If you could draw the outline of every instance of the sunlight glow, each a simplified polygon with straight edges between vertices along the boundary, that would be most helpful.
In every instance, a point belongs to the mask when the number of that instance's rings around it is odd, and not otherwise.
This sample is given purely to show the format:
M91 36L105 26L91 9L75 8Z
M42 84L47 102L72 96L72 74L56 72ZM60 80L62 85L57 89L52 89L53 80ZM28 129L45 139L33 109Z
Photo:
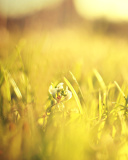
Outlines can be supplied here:
M32 13L33 11L37 11L43 9L43 8L47 8L54 7L63 1L64 0L10 0L12 1L8 0L0 0L0 13L6 16L11 17L15 17L22 16L26 14Z
M74 0L75 6L79 14L86 18L93 19L97 18L95 19L104 18L113 21L127 21L128 19L128 1L126 0L88 0Z

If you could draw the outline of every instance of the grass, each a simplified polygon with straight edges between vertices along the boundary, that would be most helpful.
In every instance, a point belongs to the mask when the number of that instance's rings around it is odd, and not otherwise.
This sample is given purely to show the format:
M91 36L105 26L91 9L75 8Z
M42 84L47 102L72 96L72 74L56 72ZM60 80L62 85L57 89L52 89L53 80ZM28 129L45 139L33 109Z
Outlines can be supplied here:
M127 150L128 146L127 140L128 130L127 124L128 122L128 92L127 85L128 76L127 69L128 65L127 60L127 40L119 37L88 32L82 29L73 28L53 29L50 34L47 30L43 31L23 33L22 37L17 41L13 35L8 42L6 49L2 48L3 58L1 58L0 73L0 159L5 160L63 160L67 159L80 160L127 160L128 156ZM49 95L48 89L52 81L56 85L61 82L64 82L64 88L68 86L73 95L71 99L63 104L57 104L65 108L60 111L55 104L53 97Z

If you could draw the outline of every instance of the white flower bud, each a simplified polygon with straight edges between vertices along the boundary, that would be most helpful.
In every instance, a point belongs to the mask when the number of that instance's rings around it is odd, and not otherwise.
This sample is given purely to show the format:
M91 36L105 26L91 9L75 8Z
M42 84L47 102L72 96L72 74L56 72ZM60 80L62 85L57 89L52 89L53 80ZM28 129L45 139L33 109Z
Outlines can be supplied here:
M49 88L49 92L54 98L57 92L57 88L54 88L51 84Z
M72 92L68 90L68 87L66 87L66 95L64 100L66 100L66 101L70 99L71 99L72 95Z
M59 90L62 90L63 88L63 84L65 83L59 83L57 86L58 91Z
M68 90L68 88L66 85L66 89L63 88L63 84L65 83L59 83L56 87L56 88L52 86L54 85L50 85L49 90L49 92L57 102L57 103L69 100L69 98L70 100L72 96L72 92Z

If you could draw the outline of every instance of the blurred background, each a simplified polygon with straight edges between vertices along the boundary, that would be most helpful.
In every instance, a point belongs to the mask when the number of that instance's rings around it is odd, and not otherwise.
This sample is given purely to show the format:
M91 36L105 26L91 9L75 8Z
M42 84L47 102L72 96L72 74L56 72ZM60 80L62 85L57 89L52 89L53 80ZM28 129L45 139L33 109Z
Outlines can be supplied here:
M119 156L116 154L118 149L127 158L127 134L128 130L126 126L127 122L121 127L124 122L121 116L112 111L110 115L111 119L107 118L108 110L112 110L116 100L120 104L124 104L124 100L121 94L118 98L118 90L114 84L114 88L110 89L114 81L118 82L119 86L123 86L123 92L126 88L127 93L128 79L128 0L0 0L0 123L0 159L10 160L49 159L72 159L76 160L81 159L93 159L100 160L106 159L106 154L109 159L115 159ZM82 119L77 110L76 102L74 96L69 102L65 103L66 116L62 113L49 116L44 115L47 107L51 106L48 90L51 83L57 84L64 81L63 77L67 78L75 90L82 104L83 110L87 110L87 114L90 119L86 121L86 114ZM100 104L103 108L103 114L99 116ZM44 120L39 128L38 119ZM123 137L126 144L122 145ZM98 144L98 147L93 146L93 143ZM105 126L102 133L101 132L102 126ZM125 104L127 113L127 101ZM126 128L126 134L122 133ZM102 94L98 92L100 88ZM116 129L113 129L114 124ZM122 135L122 138L117 138ZM104 85L106 88L104 91ZM74 80L76 78L77 82Z
M127 70L128 62L127 64L128 38L128 8L127 10L128 2L125 0L122 1L118 0L89 0L91 1L83 0L24 0L20 1L14 0L0 0L0 57L1 61L11 74L16 73L15 70L20 70L20 65L15 55L18 51L20 53L25 70L29 77L37 98L42 103L44 102L47 96L47 89L51 81L60 81L64 75L68 74L69 69L73 72L84 91L86 90L84 82L86 79L88 74L95 68L102 74L107 84L117 79L121 84L125 78L127 81Z
M60 81L64 75L68 74L69 69L73 72L84 91L86 90L84 82L86 79L88 74L95 68L102 74L107 84L117 79L121 84L125 78L127 80L127 68L128 64L126 59L128 48L127 44L128 42L128 8L127 10L128 2L125 0L89 0L30 0L24 0L20 1L14 0L0 0L0 57L1 61L11 74L16 73L15 70L20 70L20 66L15 53L19 52L21 56L24 67L30 79L32 87L33 88L37 98L40 103L46 99L49 84L53 81ZM22 81L22 79L18 80L15 81Z
M42 27L42 28L46 27L50 27L51 28L59 26L59 27L63 26L67 24L74 25L78 26L80 24L84 24L97 21L97 23L103 23L108 22L110 29L115 23L115 28L120 26L121 27L124 23L128 21L128 9L127 11L128 2L125 0L122 1L118 0L107 1L107 0L101 1L103 0L95 0L97 1L91 0L90 1L84 0L38 0L34 0L30 1L30 0L25 1L25 0L21 1L13 0L11 2L8 0L1 0L0 3L0 9L1 27L6 27L10 29L15 28L17 25L17 30L18 28L22 30L23 30L28 27L32 28L36 26L37 28Z

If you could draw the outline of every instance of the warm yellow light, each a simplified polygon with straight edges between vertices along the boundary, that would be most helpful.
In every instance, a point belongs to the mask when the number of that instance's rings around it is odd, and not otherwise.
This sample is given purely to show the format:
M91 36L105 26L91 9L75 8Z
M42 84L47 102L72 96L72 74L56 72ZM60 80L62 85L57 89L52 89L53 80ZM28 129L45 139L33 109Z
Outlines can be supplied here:
M35 11L42 10L40 9L52 7L57 5L64 0L0 0L0 13L1 13L6 16L13 17L21 16L27 14L31 13Z
M128 1L126 0L74 0L75 5L78 12L78 13L84 17L92 19L99 18L104 18L113 21L127 21L128 19Z

